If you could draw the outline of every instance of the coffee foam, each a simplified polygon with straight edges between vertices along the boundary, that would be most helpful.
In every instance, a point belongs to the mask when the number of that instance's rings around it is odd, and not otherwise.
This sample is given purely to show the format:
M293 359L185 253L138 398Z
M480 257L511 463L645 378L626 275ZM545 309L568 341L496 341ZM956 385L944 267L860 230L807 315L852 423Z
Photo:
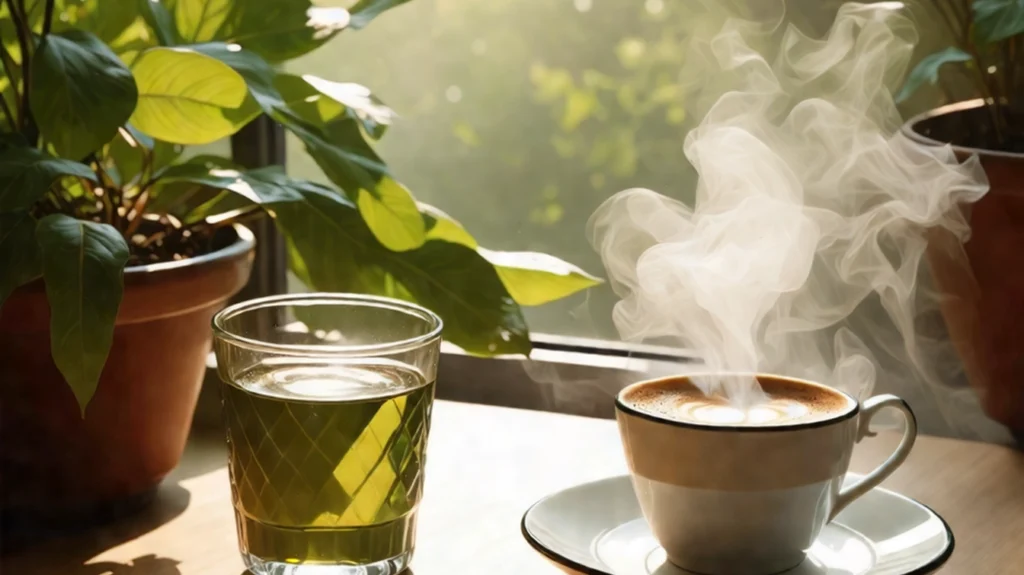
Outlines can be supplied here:
M630 390L623 396L623 401L629 406L652 415L684 422L729 426L761 426L786 425L827 420L849 411L853 402L841 393L808 383L784 379L759 376L758 380L768 397L767 401L746 408L738 407L721 395L706 395L686 378L672 378L645 383Z

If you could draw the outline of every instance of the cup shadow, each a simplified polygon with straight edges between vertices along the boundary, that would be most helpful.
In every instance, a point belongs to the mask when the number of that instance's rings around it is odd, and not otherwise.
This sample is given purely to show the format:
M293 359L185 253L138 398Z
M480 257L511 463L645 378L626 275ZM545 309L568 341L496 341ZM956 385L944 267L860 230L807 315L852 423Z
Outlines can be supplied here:
M129 563L107 562L90 563L82 566L82 570L74 572L78 575L182 575L177 566L181 563L173 559L161 557L150 554L135 558Z
M60 529L35 529L6 525L0 538L5 543L0 550L0 572L24 575L58 573L70 575L181 575L176 559L149 554L140 556L126 562L102 561L87 563L107 550L139 537L167 523L185 511L191 498L189 491L176 483L165 483L157 488L150 501L136 513L101 524L82 524Z
M399 575L416 575L413 571L412 569L407 569L398 574ZM240 574L242 575L254 575L253 572L247 569ZM118 574L113 574L116 575L120 575Z

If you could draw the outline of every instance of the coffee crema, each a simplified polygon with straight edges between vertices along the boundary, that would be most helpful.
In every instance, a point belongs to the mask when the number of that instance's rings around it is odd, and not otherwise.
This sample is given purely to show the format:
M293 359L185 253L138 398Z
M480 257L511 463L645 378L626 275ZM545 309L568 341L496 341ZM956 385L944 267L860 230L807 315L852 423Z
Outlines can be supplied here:
M758 375L756 378L769 400L746 408L737 407L722 395L707 396L686 377L674 377L645 382L627 390L621 397L622 402L633 409L662 418L688 423L729 426L780 426L829 420L852 410L856 404L844 394L821 385L782 377Z

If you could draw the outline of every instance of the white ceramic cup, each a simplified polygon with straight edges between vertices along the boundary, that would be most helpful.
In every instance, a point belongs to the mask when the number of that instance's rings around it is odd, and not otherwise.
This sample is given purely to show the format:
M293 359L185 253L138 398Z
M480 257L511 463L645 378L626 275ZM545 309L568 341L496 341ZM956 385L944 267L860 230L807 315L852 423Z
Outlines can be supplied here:
M764 575L782 572L800 564L822 528L853 500L874 488L904 461L916 439L916 420L907 403L894 395L879 395L862 403L844 393L813 382L775 376L757 375L769 396L773 386L811 386L811 390L831 395L835 409L817 419L761 425L728 425L683 422L630 403L640 387L664 382L688 384L688 377L679 377L640 382L622 389L616 400L617 419L636 494L647 522L672 563L691 572L712 575ZM900 410L907 419L902 441L888 460L851 487L841 489L855 443L869 434L869 423L875 413L888 406Z

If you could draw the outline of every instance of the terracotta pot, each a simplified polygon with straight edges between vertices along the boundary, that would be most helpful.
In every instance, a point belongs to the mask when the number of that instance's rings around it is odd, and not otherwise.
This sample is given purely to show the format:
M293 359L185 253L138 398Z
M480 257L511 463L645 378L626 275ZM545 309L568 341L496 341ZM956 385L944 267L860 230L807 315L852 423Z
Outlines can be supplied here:
M952 341L964 365L965 372L990 417L1006 425L1019 437L1024 430L1024 154L974 148L959 145L967 134L989 124L984 101L976 100L943 107L912 119L903 129L907 136L924 145L950 143L961 160L977 154L989 179L990 191L977 203L962 207L971 225L971 236L963 246L947 231L934 231L929 239L928 258L934 280L941 293L940 305Z
M186 441L211 345L211 317L247 283L256 242L250 230L236 225L235 234L226 229L226 247L195 259L126 268L124 296L116 320L113 344L95 394L82 418L77 401L50 357L49 308L41 280L17 289L0 310L0 481L5 522L17 524L23 516L45 525L48 519L65 523L72 517L100 515L127 502L141 502L179 461Z

